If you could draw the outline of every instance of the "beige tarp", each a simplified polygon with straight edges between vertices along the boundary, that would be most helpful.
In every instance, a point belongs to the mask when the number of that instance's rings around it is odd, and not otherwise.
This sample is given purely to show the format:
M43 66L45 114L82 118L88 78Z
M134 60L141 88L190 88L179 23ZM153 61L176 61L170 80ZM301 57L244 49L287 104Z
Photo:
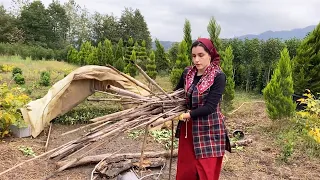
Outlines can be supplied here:
M115 70L111 68L103 66L87 65L89 66L84 66L77 69L72 72L67 76L53 85L48 91L48 92L43 98L32 101L21 109L24 120L31 125L32 135L33 137L37 137L45 127L49 125L50 121L56 117L64 114L79 104L95 92L95 90L105 91L106 85L109 84L144 96L149 95L149 92L138 86L126 78L126 76L136 83L143 84L132 77L123 74L121 75ZM144 84L143 86L148 89Z

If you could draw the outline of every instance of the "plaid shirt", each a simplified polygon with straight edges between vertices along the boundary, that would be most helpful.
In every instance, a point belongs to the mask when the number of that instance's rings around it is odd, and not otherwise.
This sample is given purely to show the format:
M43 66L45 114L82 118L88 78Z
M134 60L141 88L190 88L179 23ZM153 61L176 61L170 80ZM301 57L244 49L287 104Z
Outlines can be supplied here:
M225 116L221 113L220 106L220 102L215 112L207 116L202 117L198 117L195 119L191 119L192 125L192 129L194 149L196 158L219 157L224 155L227 146L227 150L230 150L228 145L229 141L227 143L228 138L227 131L224 122ZM204 105L206 101L206 96L209 94L210 86L214 83L212 82L207 89L203 90L203 93L199 92L197 86L193 84L190 84L188 89L186 92L186 103L189 109L195 109ZM220 70L213 70L210 75L214 78L217 74L221 72ZM181 124L185 122L179 122L176 133L176 137L179 137L179 133ZM189 107L189 106L191 100L192 106L193 107Z

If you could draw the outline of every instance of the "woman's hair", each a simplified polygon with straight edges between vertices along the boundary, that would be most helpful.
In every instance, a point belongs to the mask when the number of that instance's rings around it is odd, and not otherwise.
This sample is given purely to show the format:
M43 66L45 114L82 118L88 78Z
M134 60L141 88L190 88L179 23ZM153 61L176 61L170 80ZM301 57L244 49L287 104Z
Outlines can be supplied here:
M211 55L210 51L208 49L204 44L199 41L195 41L195 43L194 41L191 47L191 51L192 49L193 48L199 46L203 47L206 52L210 55Z

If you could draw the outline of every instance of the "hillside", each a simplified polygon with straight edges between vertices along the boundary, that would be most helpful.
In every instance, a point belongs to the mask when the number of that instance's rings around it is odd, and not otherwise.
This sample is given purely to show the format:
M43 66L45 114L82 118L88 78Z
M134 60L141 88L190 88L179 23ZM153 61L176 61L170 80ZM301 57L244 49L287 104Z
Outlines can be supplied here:
M312 25L304 28L298 28L290 30L276 31L270 31L270 30L257 35L249 34L237 37L237 38L242 39L248 38L249 39L257 38L262 40L266 40L270 38L277 38L285 40L292 38L302 39L317 26L313 25Z
M302 39L317 26L313 25L311 25L304 28L298 28L290 30L274 31L269 30L257 35L253 34L248 34L236 37L237 38L244 40L246 38L250 39L257 38L261 40L266 40L270 38L277 38L285 40L290 39L295 37L298 39ZM160 41L160 43L164 46L165 50L168 50L174 42L172 41ZM155 50L155 44L153 41L152 46Z

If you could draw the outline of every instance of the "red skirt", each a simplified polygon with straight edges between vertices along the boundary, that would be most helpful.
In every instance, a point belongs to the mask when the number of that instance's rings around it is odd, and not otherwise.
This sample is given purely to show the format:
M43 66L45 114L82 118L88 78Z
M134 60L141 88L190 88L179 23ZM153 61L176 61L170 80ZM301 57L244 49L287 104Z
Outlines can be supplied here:
M220 175L222 164L223 157L216 157L200 159L196 159L194 150L193 146L192 129L192 120L186 123L182 123L180 131L179 143L178 152L178 158L177 167L176 180L218 180ZM187 128L185 127L187 123Z

